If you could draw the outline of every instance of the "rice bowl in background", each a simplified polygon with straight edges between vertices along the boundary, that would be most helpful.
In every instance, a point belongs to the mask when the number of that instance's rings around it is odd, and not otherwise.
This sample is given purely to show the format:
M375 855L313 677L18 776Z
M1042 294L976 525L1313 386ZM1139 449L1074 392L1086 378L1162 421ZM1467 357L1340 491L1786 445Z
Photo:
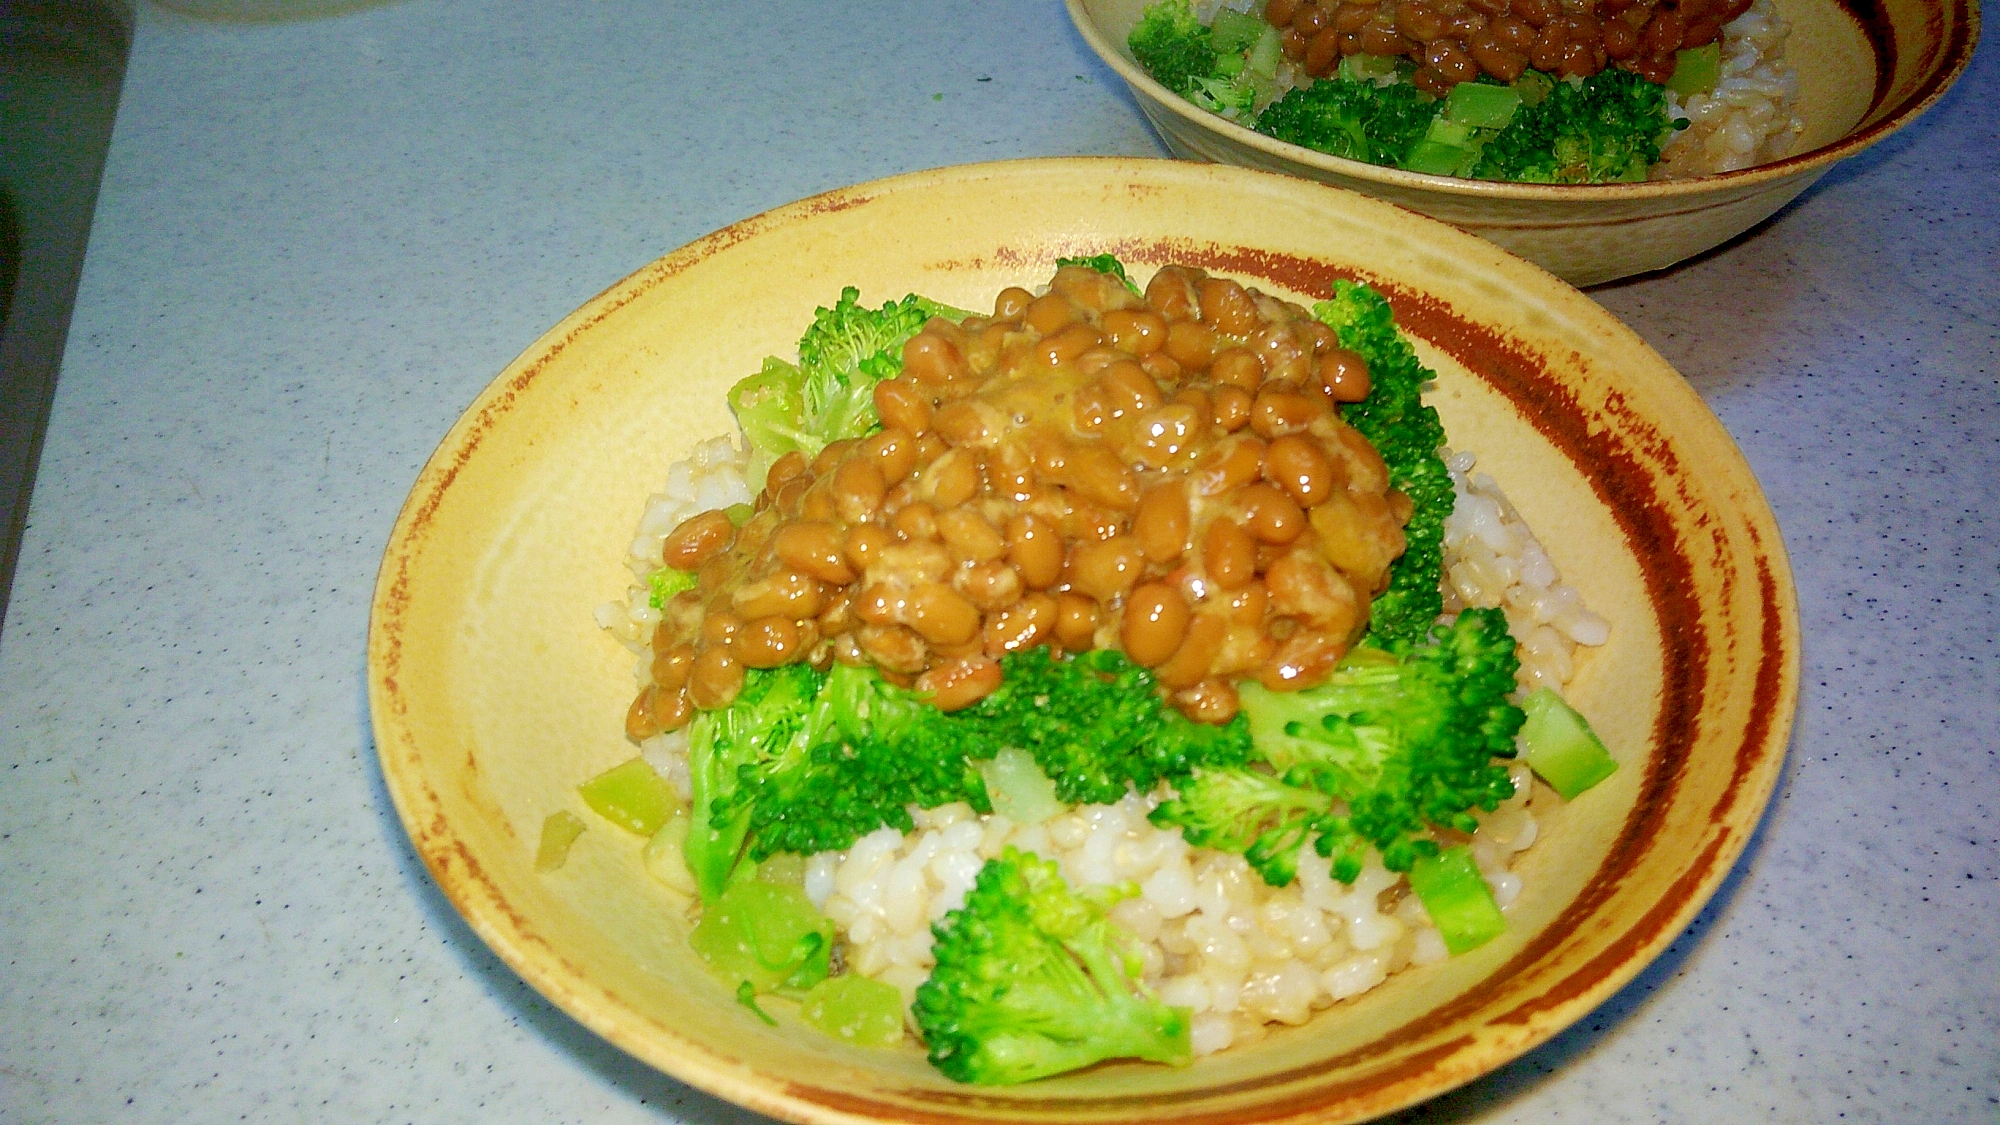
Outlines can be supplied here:
M1881 140L1935 103L1968 65L1979 30L1978 0L1900 0L1864 7L1835 0L1771 0L1788 29L1783 54L1799 80L1792 111L1801 125L1785 156L1768 163L1690 179L1624 184L1561 185L1497 183L1409 172L1326 155L1260 135L1199 108L1155 82L1132 58L1125 41L1147 0L1065 0L1071 19L1086 42L1129 86L1138 105L1175 156L1289 174L1356 190L1453 224L1531 260L1575 285L1591 285L1672 265L1723 243L1775 213L1838 162ZM1761 138L1699 137L1705 150L1713 139L1721 161L1742 142L1762 146ZM1739 91L1746 102L1764 100L1760 79ZM1690 105L1691 116L1703 117L1711 107Z

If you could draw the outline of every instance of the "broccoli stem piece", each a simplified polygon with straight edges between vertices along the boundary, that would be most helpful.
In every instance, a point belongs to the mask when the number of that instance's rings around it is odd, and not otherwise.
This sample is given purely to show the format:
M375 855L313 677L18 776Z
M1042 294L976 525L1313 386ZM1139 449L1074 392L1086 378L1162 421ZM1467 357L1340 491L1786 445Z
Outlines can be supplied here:
M1505 921L1485 879L1475 863L1469 846L1459 846L1416 860L1408 874L1410 885L1441 935L1449 952L1454 956L1474 949L1505 931Z
M1568 802L1615 773L1617 764L1585 719L1553 691L1543 686L1532 691L1521 704L1526 717L1518 736L1519 747L1529 767Z
M936 968L918 989L912 1011L927 1041L931 1064L956 1081L984 1084L1013 1084L1070 1071L1108 1059L1129 1058L1179 1065L1191 1060L1190 1012L1160 1003L1140 982L1141 963L1133 939L1109 920L1106 910L1118 893L1080 894L1068 887L1054 863L1010 847L983 867L964 904L934 926Z

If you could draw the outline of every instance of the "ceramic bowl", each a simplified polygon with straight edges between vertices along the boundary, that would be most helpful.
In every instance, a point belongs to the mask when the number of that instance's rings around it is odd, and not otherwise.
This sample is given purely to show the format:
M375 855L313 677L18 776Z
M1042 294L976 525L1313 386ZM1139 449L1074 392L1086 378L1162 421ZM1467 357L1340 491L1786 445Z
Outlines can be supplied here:
M1789 157L1755 168L1684 181L1602 185L1538 185L1497 183L1401 171L1328 155L1267 137L1195 107L1154 81L1132 58L1125 41L1149 0L1066 0L1070 16L1086 41L1124 81L1169 148L1178 157L1271 170L1350 188L1451 223L1528 258L1575 285L1591 285L1668 266L1720 245L1770 216L1814 183L1836 162L1856 154L1906 124L1941 97L1967 65L1979 30L1978 0L1773 0L1791 29L1785 52L1800 77L1800 93L1795 112L1805 126Z
M1777 528L1749 468L1713 415L1667 363L1588 298L1486 242L1380 202L1292 177L1187 162L1084 158L981 165L915 174L825 194L736 224L672 253L598 295L531 346L474 401L421 473L392 533L375 593L369 643L370 697L382 771L418 854L475 931L528 982L598 1034L678 1079L773 1117L803 1122L1349 1121L1388 1111L1473 1079L1543 1041L1626 983L1692 919L1749 839L1779 771L1795 706L1799 645L1794 593ZM621 732L635 661L593 623L594 607L621 598L631 577L621 562L647 496L697 440L732 430L723 391L770 354L790 356L801 329L848 284L875 302L917 291L958 307L985 308L1003 286L1047 280L1057 256L1117 253L1142 279L1163 263L1191 263L1302 302L1324 295L1337 277L1379 286L1440 377L1432 396L1456 447L1475 451L1537 530L1563 572L1613 625L1613 639L1585 660L1570 693L1623 764L1612 779L1544 817L1505 936L1461 957L1406 973L1297 1027L1182 1068L1119 1063L1012 1089L958 1086L929 1067L919 1048L861 1050L814 1032L776 1000L768 1027L707 972L688 945L687 903L643 872L639 841L595 819L574 793L578 782L633 755ZM544 818L569 809L591 824L559 871L537 874L533 861Z

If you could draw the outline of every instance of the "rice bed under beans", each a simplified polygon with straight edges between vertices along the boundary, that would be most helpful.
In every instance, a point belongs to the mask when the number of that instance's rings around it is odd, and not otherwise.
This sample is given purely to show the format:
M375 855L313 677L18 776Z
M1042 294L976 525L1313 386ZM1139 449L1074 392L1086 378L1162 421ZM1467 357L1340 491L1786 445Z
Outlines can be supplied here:
M998 814L980 815L963 803L913 812L915 831L905 835L885 826L843 851L812 856L805 865L805 891L842 931L846 967L893 985L910 1001L931 970L931 924L961 904L983 863L1011 845L1056 861L1072 886L1136 883L1141 893L1116 905L1112 916L1140 941L1147 984L1166 1002L1193 1010L1193 1053L1204 1055L1261 1038L1272 1024L1295 1025L1339 1001L1365 993L1402 968L1444 960L1445 943L1402 876L1386 871L1374 853L1352 887L1330 878L1330 861L1305 848L1294 884L1272 889L1237 855L1189 846L1178 831L1154 827L1145 817L1162 795L1134 793L1114 805L1079 806L1039 824L1019 825ZM1560 686L1573 674L1577 647L1604 644L1609 629L1560 578L1533 534L1470 453L1444 451L1456 488L1455 511L1445 525L1446 608L1501 607L1520 646L1522 686ZM716 438L669 468L664 489L650 499L627 561L638 580L623 602L601 606L597 621L634 651L639 684L650 675L650 636L661 615L649 605L645 577L657 568L665 535L693 514L755 499L744 475L746 456L726 438ZM1511 860L1537 839L1536 789L1525 764L1512 765L1516 796L1481 820L1470 846L1504 914L1522 890ZM673 732L642 743L642 754L686 796L689 790L685 732ZM693 885L673 859L648 867L686 895Z

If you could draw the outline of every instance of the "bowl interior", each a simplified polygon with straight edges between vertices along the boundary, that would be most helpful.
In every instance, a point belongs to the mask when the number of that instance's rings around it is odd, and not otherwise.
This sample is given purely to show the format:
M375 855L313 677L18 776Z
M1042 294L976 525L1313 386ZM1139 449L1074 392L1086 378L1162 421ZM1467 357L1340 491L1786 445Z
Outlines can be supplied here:
M600 295L533 345L467 410L418 480L386 552L370 629L371 700L385 779L420 854L469 923L529 982L599 1034L676 1077L767 1114L798 1121L904 1120L1357 1119L1410 1103L1477 1076L1547 1038L1627 981L1683 927L1722 878L1754 826L1781 763L1796 693L1797 631L1790 578L1770 511L1735 447L1683 379L1593 302L1475 238L1377 202L1284 176L1176 162L1072 159L946 169L835 192L743 222L662 259ZM721 392L770 354L788 355L814 310L851 283L873 302L916 291L961 307L984 308L1002 286L1045 281L1056 257L1110 250L1144 276L1167 262L1192 263L1300 301L1318 299L1337 276L1376 282L1441 378L1433 395L1455 447L1474 450L1530 521L1564 573L1613 624L1614 640L1588 658L1570 692L1624 766L1600 788L1545 816L1506 935L1471 954L1409 973L1302 1026L1182 1069L1116 1064L1018 1089L958 1087L929 1069L918 1050L851 1049L804 1027L777 1002L781 1025L767 1028L723 990L687 948L686 903L644 874L637 841L591 816L574 794L576 782L631 755L621 724L633 687L633 658L594 626L593 608L620 597L629 579L621 561L646 497L696 441L731 429ZM532 862L543 818L565 808L591 825L559 872L536 874Z

